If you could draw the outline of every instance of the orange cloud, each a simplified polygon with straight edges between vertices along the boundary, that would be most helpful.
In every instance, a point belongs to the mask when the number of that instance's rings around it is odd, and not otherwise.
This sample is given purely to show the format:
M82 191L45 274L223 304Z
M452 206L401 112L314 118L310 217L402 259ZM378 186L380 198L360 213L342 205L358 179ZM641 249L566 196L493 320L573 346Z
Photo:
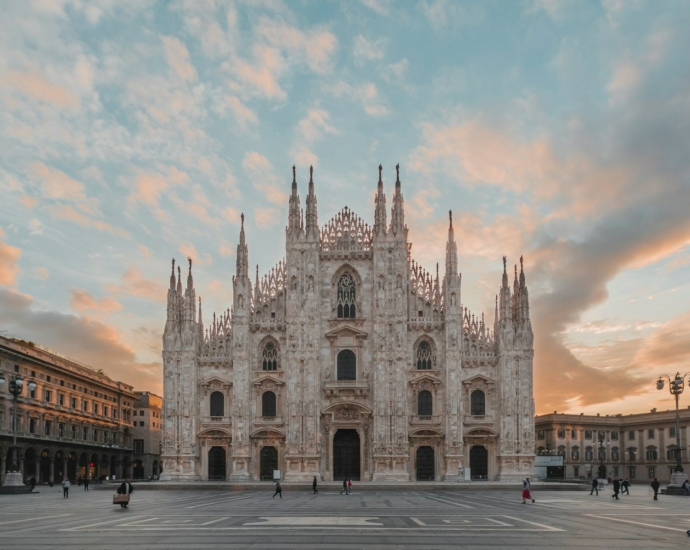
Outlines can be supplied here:
M0 79L0 86L8 87L12 87L29 96L57 107L66 108L73 110L78 110L80 106L79 99L73 92L46 79L42 74L34 73L27 73L16 70L11 70L4 74Z
M191 257L195 265L204 266L212 263L212 257L208 254L200 254L192 244L188 243L182 244L179 248L180 252L186 257Z
M282 60L276 50L263 46L256 46L254 50L255 61L250 63L238 60L234 67L234 75L252 87L267 99L276 99L280 100L285 99L287 95L278 82L278 74L283 67Z
M112 298L106 297L96 300L89 292L82 290L76 289L71 292L70 299L70 306L76 311L83 313L87 311L91 311L95 313L109 313L122 310L123 306L118 302Z
M270 227L274 225L278 222L279 218L279 213L277 209L270 207L264 208L256 208L254 210L257 227L264 228Z
M0 242L0 285L13 285L16 281L17 274L19 273L19 267L17 262L21 255L21 249L9 245L3 242ZM4 232L2 228L0 228L0 239L4 238Z
M162 39L164 45L167 62L180 78L191 81L196 80L197 75L195 69L189 60L189 53L185 45L178 38L164 36Z
M253 151L245 153L242 165L247 175L255 188L262 192L267 200L274 203L283 205L287 202L288 196L279 180L273 171L273 168L268 159L257 152Z
M42 183L41 189L44 197L50 199L59 199L77 202L86 202L87 200L84 190L84 185L80 182L72 178L60 170L46 166L43 162L36 162L29 166L30 171L41 179Z
M170 166L165 175L157 172L140 172L135 178L133 184L134 189L127 198L128 206L130 209L140 203L150 207L157 207L162 193L163 193L173 186L181 185L189 181L189 177L185 172L179 171L176 167Z
M115 227L106 222L92 219L79 212L73 207L69 205L57 205L49 208L49 209L57 218L69 221L85 227L92 227L101 231L105 231L119 237L129 237L129 233L123 229Z
M246 128L250 124L256 124L258 121L257 115L236 96L227 96L225 100L230 109L233 113L238 123L242 128Z
M133 266L126 271L121 278L121 284L117 285L111 284L106 287L106 291L115 294L127 294L133 296L139 297L161 303L167 301L167 287L155 280L148 279L142 275L138 268Z

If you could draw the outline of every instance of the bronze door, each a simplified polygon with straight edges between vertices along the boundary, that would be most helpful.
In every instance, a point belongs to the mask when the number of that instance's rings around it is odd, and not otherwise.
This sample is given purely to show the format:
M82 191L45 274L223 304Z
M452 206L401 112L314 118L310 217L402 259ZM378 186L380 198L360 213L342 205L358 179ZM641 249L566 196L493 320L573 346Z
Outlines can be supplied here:
M208 457L209 461L208 470L208 480L226 480L226 453L224 448L220 447L212 447L209 451Z
M416 477L418 481L435 481L435 463L434 450L429 446L422 446L417 449L416 458Z
M473 446L470 451L470 458L471 480L488 480L488 452L486 448L482 446Z
M336 481L341 481L345 479L360 480L361 465L360 464L360 438L358 432L353 429L339 429L334 436L333 445L333 479Z
M278 470L278 453L275 447L269 446L271 447L263 447L260 454L260 480L273 480L273 474L274 470Z

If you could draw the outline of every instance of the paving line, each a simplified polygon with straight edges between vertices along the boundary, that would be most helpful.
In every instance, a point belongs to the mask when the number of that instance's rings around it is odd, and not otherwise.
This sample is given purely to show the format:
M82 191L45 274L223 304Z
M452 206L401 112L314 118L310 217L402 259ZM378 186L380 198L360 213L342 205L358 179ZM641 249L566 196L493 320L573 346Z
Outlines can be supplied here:
M71 516L75 514L59 514L61 515L44 516L32 518L23 519L19 520L13 520L4 522L0 522L0 525L5 525L18 523L30 521L35 521L45 519L50 519L54 518Z
M474 509L474 506L463 504L456 502L445 500L439 498L434 496L428 496L427 498L431 500L450 504L461 507L472 509Z
M232 498L221 500L216 500L200 504L184 507L187 509L194 509L212 505L216 504L220 504L226 502L232 502L240 500L246 500L252 497L250 495L246 497L242 497Z
M626 520L618 518L612 517L602 516L591 514L583 514L586 516L595 518L600 519L605 519L624 523L628 523L640 526L644 526L662 529L669 530L678 531L686 533L688 529L677 528L645 523L637 522L639 521Z

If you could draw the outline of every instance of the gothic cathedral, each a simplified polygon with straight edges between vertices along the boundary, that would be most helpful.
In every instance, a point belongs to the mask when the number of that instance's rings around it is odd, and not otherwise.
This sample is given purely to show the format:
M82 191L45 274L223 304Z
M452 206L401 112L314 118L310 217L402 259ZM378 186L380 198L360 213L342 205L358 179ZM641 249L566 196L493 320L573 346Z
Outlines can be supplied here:
M163 342L165 412L164 417L163 480L271 480L276 470L286 481L336 480L391 481L483 479L517 481L531 473L534 451L533 344L528 295L521 258L511 290L505 261L492 328L462 305L457 252L451 214L443 275L429 273L412 259L399 173L396 179L389 225L380 168L373 227L346 207L320 229L312 172L303 216L294 169L286 238L286 258L261 278L251 281L243 215L237 251L232 307L203 326L201 304L196 301L190 260L185 291L173 261Z

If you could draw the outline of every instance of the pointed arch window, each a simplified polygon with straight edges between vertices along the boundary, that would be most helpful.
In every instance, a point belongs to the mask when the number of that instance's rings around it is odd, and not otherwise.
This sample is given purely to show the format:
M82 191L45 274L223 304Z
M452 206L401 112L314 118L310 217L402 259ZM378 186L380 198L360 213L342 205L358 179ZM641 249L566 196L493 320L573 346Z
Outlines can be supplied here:
M276 417L276 396L274 392L270 391L265 391L262 396L262 417Z
M350 274L344 274L339 280L337 288L337 318L356 318L355 290L356 287L355 282Z
M261 366L263 371L274 371L280 369L280 359L278 349L274 342L268 341L263 345L261 355Z
M210 400L210 416L215 417L220 417L224 416L224 396L222 392L216 391L211 393Z
M341 381L344 380L357 380L356 373L356 356L354 352L350 350L342 350L337 357L337 380Z
M418 416L432 416L433 403L432 400L432 394L427 390L421 390L418 395Z
M471 415L476 416L481 416L485 415L485 395L483 391L479 390L474 390L471 395Z
M419 370L427 370L432 369L433 357L432 349L430 344L427 340L423 340L418 344L416 352L416 368Z

